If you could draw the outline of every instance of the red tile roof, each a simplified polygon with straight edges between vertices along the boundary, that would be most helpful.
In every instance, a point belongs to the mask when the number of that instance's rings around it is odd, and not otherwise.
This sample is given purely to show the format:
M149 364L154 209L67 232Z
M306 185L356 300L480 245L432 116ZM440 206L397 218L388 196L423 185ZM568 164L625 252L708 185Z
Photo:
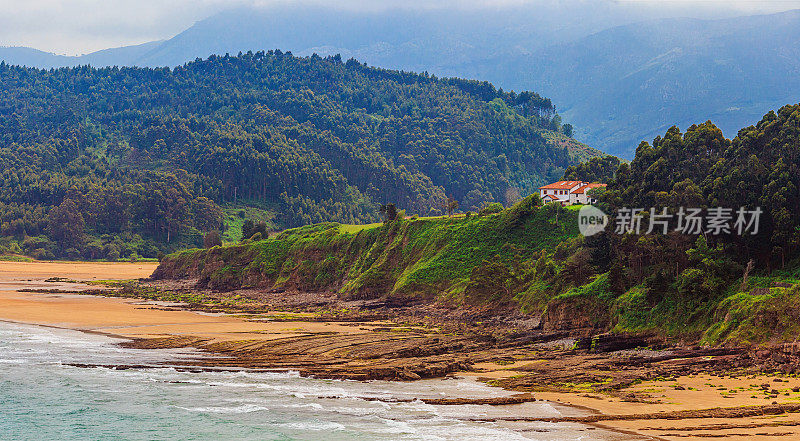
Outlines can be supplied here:
M580 181L559 181L554 183L545 186L539 187L540 190L545 189L551 189L568 190L578 185L584 184Z

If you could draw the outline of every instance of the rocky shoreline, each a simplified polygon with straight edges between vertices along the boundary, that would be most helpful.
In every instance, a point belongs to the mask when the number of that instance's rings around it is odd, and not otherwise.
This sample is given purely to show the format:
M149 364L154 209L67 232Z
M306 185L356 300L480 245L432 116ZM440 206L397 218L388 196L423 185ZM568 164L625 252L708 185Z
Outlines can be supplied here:
M517 417L516 422L578 423L611 430L638 438L674 439L724 437L732 439L792 439L800 422L800 373L796 343L757 348L709 348L670 342L653 335L611 335L590 328L551 331L537 319L508 310L455 307L444 304L392 305L374 301L343 301L327 293L240 291L223 293L193 289L191 281L96 283L91 287L67 279L45 283L44 278L17 284L14 294L0 294L4 320L58 326L124 337L123 346L138 348L194 348L206 356L166 364L171 367L196 372L215 370L297 371L304 376L335 379L411 381L420 379L469 376L518 394L474 401L456 396L433 400L427 404L512 406L540 399L585 410L588 415L555 418ZM135 369L160 366L101 366L113 369ZM481 419L480 415L465 415L465 419ZM502 416L487 421L503 422Z
M353 334L324 333L287 337L268 341L222 342L176 338L134 340L127 344L136 347L193 347L218 356L198 363L202 366L242 367L252 369L293 369L305 376L334 379L412 381L416 379L466 375L521 394L518 399L545 399L589 410L592 414L579 417L511 419L517 422L581 423L632 435L671 439L719 437L749 439L785 439L794 435L800 418L800 393L800 358L795 344L753 349L744 347L716 348L671 343L655 335L615 335L584 327L569 331L557 326L545 326L538 320L508 311L474 308L450 308L446 305L388 305L377 302L341 301L337 296L314 293L261 293L244 290L225 294L203 291L209 297L235 294L251 300L243 306L242 311L281 310L291 314L311 313L307 321L346 323L365 332ZM655 387L641 388L636 385L666 383L677 392L709 394L696 387L679 385L683 380L702 376L712 378L735 378L736 384L759 378L757 401L741 405L739 400L722 395L708 404L687 402L670 411L669 399L658 395ZM190 289L190 281L147 282L161 289ZM514 399L505 399L481 404L510 405ZM774 386L782 381L797 383L793 388ZM668 424L678 420L688 423L684 428ZM383 325L375 327L372 319L381 319Z

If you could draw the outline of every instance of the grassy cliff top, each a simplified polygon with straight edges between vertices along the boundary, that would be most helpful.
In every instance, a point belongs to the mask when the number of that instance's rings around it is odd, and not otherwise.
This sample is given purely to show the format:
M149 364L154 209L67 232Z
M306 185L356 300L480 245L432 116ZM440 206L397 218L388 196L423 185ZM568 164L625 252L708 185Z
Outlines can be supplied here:
M511 208L494 213L488 210L482 214L398 219L384 224L352 225L324 223L287 230L269 239L211 248L190 250L167 256L157 272L156 277L199 277L202 285L223 289L252 286L334 291L348 297L369 298L397 295L405 297L434 296L460 296L469 285L474 271L492 262L520 262L538 257L543 250L552 250L564 241L578 236L576 212L555 206L537 207L530 204L535 198L529 198Z

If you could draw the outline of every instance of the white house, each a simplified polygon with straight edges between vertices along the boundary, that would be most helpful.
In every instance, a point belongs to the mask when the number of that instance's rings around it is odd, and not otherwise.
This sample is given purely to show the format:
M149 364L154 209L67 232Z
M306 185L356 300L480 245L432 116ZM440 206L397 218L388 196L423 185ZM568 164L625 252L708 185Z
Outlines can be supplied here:
M607 184L594 183L590 183L579 181L559 181L539 188L541 200L545 203L557 202L563 205L584 204L590 204L597 201L591 198L586 194L588 190L599 187L605 187Z

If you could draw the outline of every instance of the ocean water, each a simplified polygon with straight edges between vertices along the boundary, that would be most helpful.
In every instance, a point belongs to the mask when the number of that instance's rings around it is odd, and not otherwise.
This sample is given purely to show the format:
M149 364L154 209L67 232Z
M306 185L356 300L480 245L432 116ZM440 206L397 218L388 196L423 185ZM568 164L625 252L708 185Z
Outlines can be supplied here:
M117 339L73 331L0 322L0 440L314 440L579 440L608 439L611 433L574 424L475 422L468 419L516 415L549 416L578 413L574 410L540 402L509 406L432 406L419 401L405 402L372 401L366 398L391 400L441 396L464 397L495 396L503 391L466 379L434 380L408 383L339 381L302 378L293 373L220 372L191 373L169 368L127 369L72 367L69 363L104 364L155 364L163 361L197 357L194 353L175 351L134 350L117 347Z

